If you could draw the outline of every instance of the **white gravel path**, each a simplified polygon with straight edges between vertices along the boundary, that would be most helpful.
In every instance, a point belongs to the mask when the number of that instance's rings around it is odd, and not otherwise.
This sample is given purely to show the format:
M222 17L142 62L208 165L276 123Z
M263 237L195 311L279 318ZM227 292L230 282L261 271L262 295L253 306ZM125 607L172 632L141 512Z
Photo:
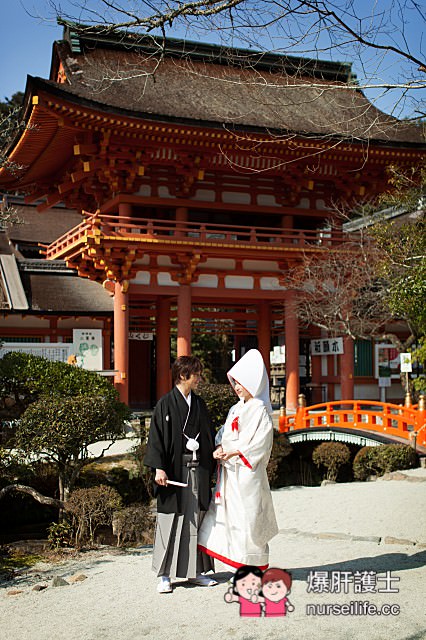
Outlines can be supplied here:
M405 479L311 487L291 487L272 492L281 531L271 543L271 565L286 568L292 572L294 582L290 598L296 610L285 618L269 619L245 619L239 617L237 604L225 604L223 597L232 573L223 565L217 562L217 574L220 584L213 588L192 587L185 581L179 581L172 594L160 595L155 591L156 579L150 568L152 554L146 548L125 552L107 549L61 565L38 565L13 583L3 584L0 589L0 640L139 640L146 638L173 640L216 639L254 640L258 638L293 640L426 640L426 618L424 602L426 575L426 470L418 470ZM369 571L383 579L390 570L392 577L399 578L397 593L354 593L352 584L348 594L307 592L309 572L320 572L330 575L332 571ZM364 600L379 607L383 604L395 604L401 609L399 615L307 615L306 605L342 604ZM61 575L66 579L80 573L87 575L86 580L58 588L51 587L52 576ZM50 585L44 591L34 592L31 587L37 583ZM12 590L21 591L15 595L9 595Z

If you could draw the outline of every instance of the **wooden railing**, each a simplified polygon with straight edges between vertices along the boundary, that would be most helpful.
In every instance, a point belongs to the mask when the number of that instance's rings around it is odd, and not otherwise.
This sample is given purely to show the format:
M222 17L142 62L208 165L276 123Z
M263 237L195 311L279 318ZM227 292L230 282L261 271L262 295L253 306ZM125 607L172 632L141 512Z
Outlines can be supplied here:
M145 239L168 240L172 238L181 239L189 239L194 243L230 245L238 244L254 244L269 247L273 245L282 245L283 247L304 248L308 247L320 249L341 245L350 241L348 235L338 230L327 231L319 230L279 229L271 227L253 227L237 225L221 225L205 223L176 221L94 214L89 216L82 222L62 236L46 248L46 258L52 259L59 255L67 248L77 243L89 235L100 236L119 239L130 236L134 239Z
M424 400L415 406L408 407L382 402L358 400L347 400L323 403L307 407L299 406L295 415L285 416L280 425L280 430L284 432L303 429L318 428L337 428L369 431L380 433L388 437L393 437L405 440L410 444L415 437L419 446L426 446L426 412L424 408Z

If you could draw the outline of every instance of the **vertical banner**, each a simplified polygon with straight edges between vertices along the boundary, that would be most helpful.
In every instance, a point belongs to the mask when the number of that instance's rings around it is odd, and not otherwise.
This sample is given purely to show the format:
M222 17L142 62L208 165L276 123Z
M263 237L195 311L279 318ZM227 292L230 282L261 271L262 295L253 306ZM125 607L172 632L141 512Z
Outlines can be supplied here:
M409 351L404 353L400 353L400 362L401 372L404 373L411 373L412 371L412 355Z
M103 367L102 346L102 329L73 329L73 349L77 359L77 365L85 369L90 370L101 371Z

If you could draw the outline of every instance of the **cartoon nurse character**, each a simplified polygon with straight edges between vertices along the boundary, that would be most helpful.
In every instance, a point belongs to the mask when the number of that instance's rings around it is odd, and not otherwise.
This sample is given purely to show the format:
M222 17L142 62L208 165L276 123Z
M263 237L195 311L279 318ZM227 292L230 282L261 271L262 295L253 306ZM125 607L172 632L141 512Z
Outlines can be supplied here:
M257 567L248 565L244 565L237 569L233 578L233 585L228 590L224 597L225 602L229 603L234 602L239 602L240 606L240 617L261 617L261 603L257 601L258 595L261 589L262 579L262 571Z
M255 602L263 603L265 617L276 617L285 616L287 612L293 611L294 607L290 602L287 597L290 592L292 581L291 574L279 568L270 568L263 573L262 580L262 590L263 596L258 595L253 598Z

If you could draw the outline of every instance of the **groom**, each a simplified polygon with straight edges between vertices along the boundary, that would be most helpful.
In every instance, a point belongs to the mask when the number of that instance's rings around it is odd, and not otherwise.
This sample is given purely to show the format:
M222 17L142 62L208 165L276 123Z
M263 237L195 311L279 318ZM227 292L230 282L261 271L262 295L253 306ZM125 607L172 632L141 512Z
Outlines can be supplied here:
M197 538L198 530L211 498L210 480L215 466L213 455L215 436L205 402L194 392L201 378L202 368L200 360L194 356L181 356L173 363L172 372L174 388L159 400L152 416L144 464L155 470L155 494L157 498L157 518L152 567L160 579L157 588L158 593L167 593L172 591L171 577L186 578L195 585L213 586L217 581L202 574L214 568L213 559L197 549Z

